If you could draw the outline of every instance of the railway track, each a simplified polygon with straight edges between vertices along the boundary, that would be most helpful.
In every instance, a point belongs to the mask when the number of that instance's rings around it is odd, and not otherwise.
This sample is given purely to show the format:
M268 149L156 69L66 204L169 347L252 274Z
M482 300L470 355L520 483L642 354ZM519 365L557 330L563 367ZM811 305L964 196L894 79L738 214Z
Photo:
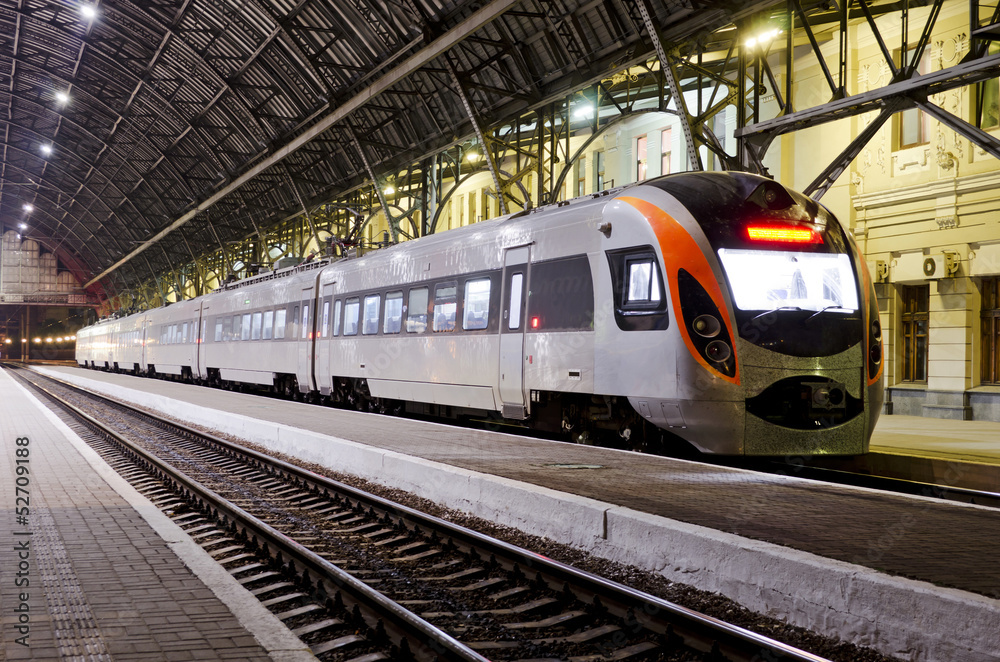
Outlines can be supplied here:
M818 662L825 659L566 565L228 442L47 378L29 376L45 399L56 404L64 417L122 473L177 522L324 660L567 660L578 662L605 660L794 660Z

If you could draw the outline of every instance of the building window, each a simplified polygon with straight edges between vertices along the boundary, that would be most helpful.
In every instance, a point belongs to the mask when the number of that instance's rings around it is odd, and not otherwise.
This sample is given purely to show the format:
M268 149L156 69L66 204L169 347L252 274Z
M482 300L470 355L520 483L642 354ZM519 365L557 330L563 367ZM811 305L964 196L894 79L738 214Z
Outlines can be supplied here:
M930 127L929 116L924 112L916 108L911 108L897 114L897 132L898 146L901 149L930 143ZM925 48L921 59L916 68L916 73L922 75L929 73L931 60L929 48ZM908 49L906 53L905 61L903 66L907 66L913 57L915 49Z
M977 126L983 129L993 129L1000 128L1000 78L994 78L978 84L977 105L975 115ZM1000 44L991 41L988 51L990 55L1000 53Z
M981 382L985 384L1000 384L1000 278L995 277L983 279L981 288L982 300L981 306L982 352L982 363Z
M661 131L661 175L670 174L671 168L672 130L668 128Z
M647 136L641 136L636 139L636 181L644 181L647 177Z
M595 153L595 161L594 165L595 169L594 173L595 187L595 192L599 192L604 190L605 180L605 155L603 151L599 151Z
M927 382L927 348L929 309L929 285L920 286L902 286L903 311L902 320L903 346L903 369L902 382Z
M586 166L587 162L586 157L580 157L577 163L577 174L576 197L585 196L587 192L586 187Z

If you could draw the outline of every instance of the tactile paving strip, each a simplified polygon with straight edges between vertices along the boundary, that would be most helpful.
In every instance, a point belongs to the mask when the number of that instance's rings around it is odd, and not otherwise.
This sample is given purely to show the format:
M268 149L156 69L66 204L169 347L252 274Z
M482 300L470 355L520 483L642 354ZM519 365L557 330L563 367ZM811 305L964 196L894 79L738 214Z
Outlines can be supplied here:
M43 583L48 608L61 658L75 662L111 662L112 658L102 637L95 618L71 563L53 517L47 509L33 510L33 550Z

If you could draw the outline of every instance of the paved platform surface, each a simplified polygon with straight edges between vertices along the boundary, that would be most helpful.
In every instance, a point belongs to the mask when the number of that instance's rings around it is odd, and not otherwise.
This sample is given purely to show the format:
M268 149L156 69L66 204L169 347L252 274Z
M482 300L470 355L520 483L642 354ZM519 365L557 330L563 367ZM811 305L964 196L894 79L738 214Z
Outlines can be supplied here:
M871 645L909 660L1000 660L1000 564L993 563L1000 534L1000 512L980 507L883 493L712 465L334 409L175 383L61 367L49 372L98 384L119 397L316 462L426 496L445 495L441 503L661 572L669 578L724 593L750 607L785 617L791 622ZM925 443L931 426L923 419L904 421L887 417L890 426L880 425L877 445L905 450L902 423L909 423ZM984 458L990 435L979 424L953 437ZM963 430L963 424L949 421L946 430Z
M1000 423L987 421L961 421L897 415L883 416L878 421L871 443L871 450L876 452L897 453L920 457L943 458L1000 465Z
M145 501L136 491L122 496L99 471L113 472L93 451L70 440L71 432L49 417L5 372L0 371L0 430L4 452L0 456L0 484L4 485L0 534L0 602L2 629L0 660L145 660L149 661L315 659L301 654L302 643L288 634L269 653L210 588L186 564L197 565L202 550L175 541L171 547L129 501ZM173 524L150 504L148 508L163 519L157 525L168 532ZM236 583L221 568L215 566L228 582ZM28 473L16 475L17 466L28 467ZM132 488L122 481L117 487L126 492ZM263 637L269 645L276 643L269 633ZM15 482L27 493L15 494ZM277 619L263 625L273 629ZM27 511L15 511L27 503Z

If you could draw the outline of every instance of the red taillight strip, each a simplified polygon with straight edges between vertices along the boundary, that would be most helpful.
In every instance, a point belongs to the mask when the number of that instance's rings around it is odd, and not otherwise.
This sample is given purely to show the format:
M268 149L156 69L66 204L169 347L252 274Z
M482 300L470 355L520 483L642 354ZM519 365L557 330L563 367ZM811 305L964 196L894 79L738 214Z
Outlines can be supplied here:
M823 244L822 236L813 228L774 224L756 224L747 226L747 237L751 241L808 244Z

